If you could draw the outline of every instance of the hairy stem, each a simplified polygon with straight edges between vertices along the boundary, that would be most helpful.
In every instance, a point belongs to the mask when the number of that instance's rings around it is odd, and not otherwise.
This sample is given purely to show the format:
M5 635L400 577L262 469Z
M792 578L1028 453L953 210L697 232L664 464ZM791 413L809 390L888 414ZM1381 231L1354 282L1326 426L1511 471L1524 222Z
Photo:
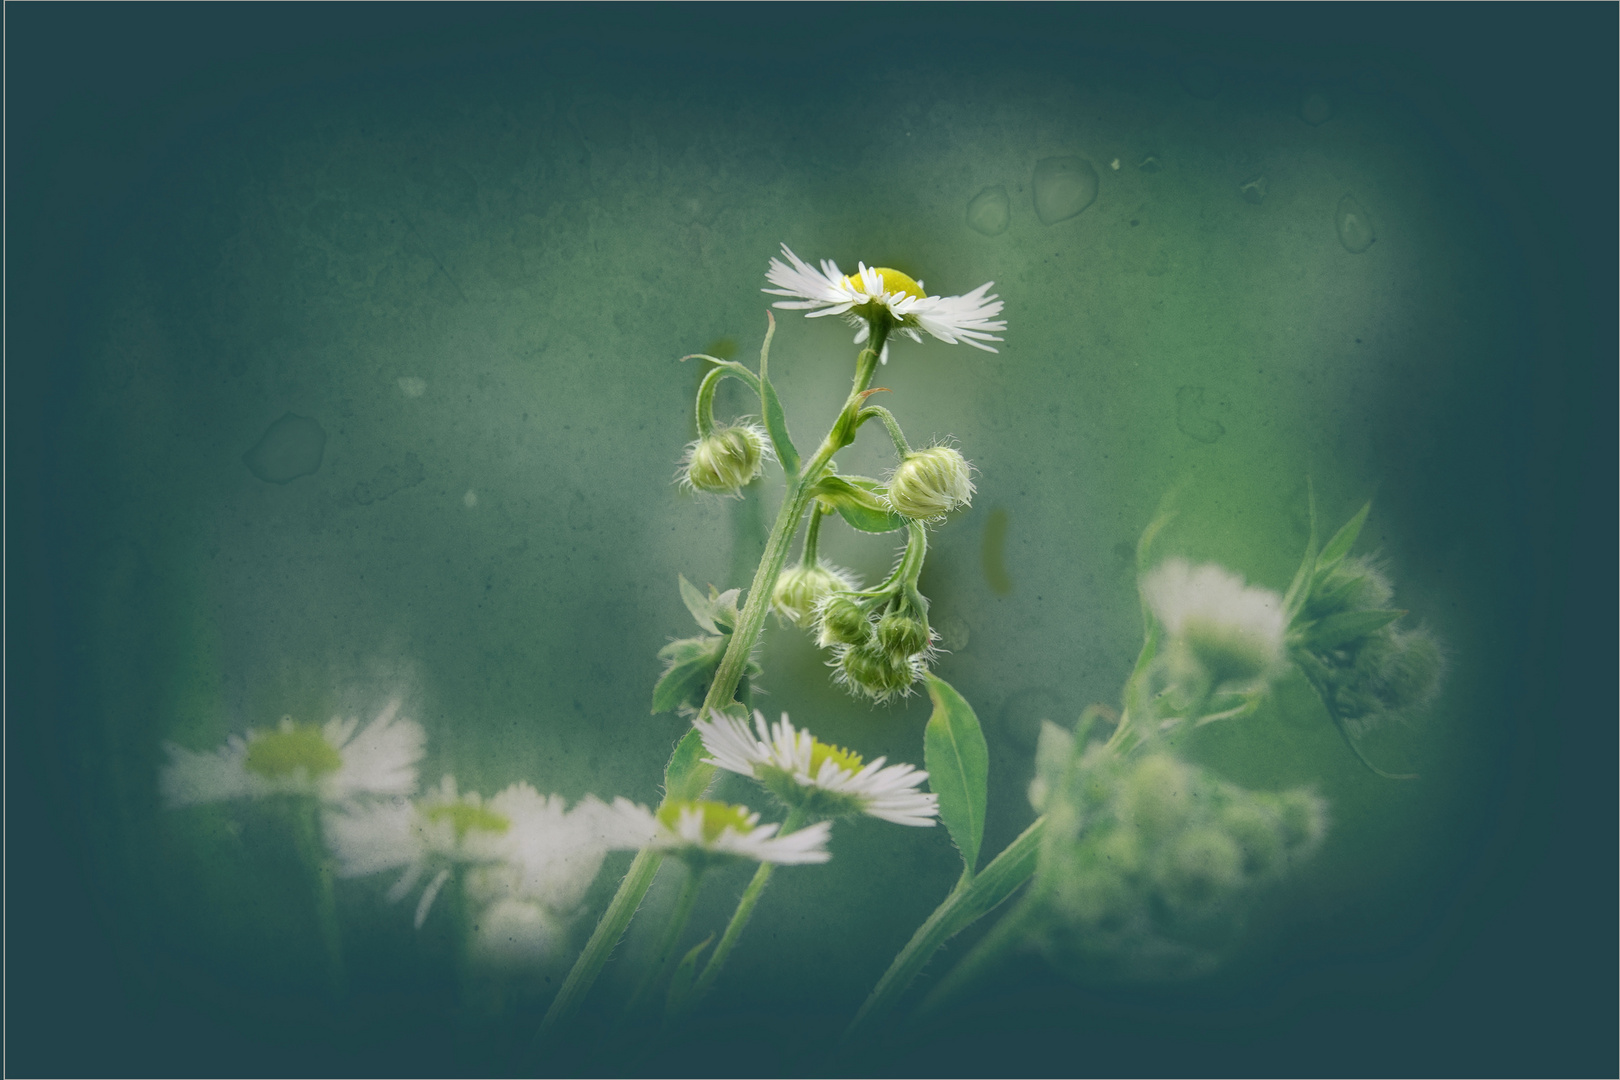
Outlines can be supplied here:
M867 1027L891 1012L911 983L945 942L1004 901L1033 875L1046 820L1041 816L975 877L964 875L955 888L912 937L880 979L845 1032L842 1040L849 1044Z

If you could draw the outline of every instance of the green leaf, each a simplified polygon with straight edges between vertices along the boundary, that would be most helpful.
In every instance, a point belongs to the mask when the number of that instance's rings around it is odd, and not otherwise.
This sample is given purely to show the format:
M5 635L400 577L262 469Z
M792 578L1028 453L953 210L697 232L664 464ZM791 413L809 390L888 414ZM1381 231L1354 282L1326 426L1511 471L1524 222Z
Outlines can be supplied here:
M1370 501L1327 542L1318 558L1316 565L1318 571L1330 568L1340 562L1348 553L1358 537L1370 511Z
M1404 610L1366 610L1343 612L1322 619L1313 624L1305 631L1304 640L1309 647L1318 651L1333 649L1359 638L1366 636L1392 623L1404 615Z
M983 836L987 800L988 756L986 742L974 710L949 684L930 674L927 678L928 691L934 704L934 711L925 729L925 760L930 788L938 797L940 816L961 854L970 876L976 867Z
M733 631L740 620L737 601L740 595L740 589L734 588L718 594L711 584L710 589L710 615L720 632L729 633Z
M714 940L713 932L686 953L682 958L672 978L666 1004L666 1016L677 1016L683 1011L694 985L696 964L701 954Z
M694 708L700 705L719 662L719 654L695 658L674 664L661 676L654 688L651 711L655 714L679 710L682 706Z
M693 728L679 741L665 770L664 783L666 801L683 801L701 798L714 776L713 770L703 768L703 760L707 751L697 730Z
M714 635L720 632L714 620L714 600L710 597L706 597L682 575L678 575L680 592L684 603L699 626Z
M860 531L871 533L886 533L906 527L906 519L888 510L875 493L882 488L878 482L864 479L826 476L811 491L825 503L832 506L850 526Z

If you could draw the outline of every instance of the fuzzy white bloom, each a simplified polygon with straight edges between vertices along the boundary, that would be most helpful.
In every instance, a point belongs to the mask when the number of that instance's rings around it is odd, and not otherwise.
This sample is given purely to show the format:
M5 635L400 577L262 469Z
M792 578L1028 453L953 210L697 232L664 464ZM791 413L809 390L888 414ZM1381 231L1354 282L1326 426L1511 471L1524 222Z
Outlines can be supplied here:
M711 756L708 761L729 771L754 778L787 804L820 816L865 815L907 826L934 826L938 810L936 794L917 790L929 774L906 763L886 766L884 756L864 765L859 754L816 740L807 729L796 729L785 712L776 724L768 726L762 712L754 712L755 732L751 732L745 719L721 714L694 723Z
M401 799L329 811L324 820L326 840L338 861L339 876L351 877L398 869L405 871L388 895L395 902L411 892L424 877L431 876L417 908L416 923L419 928L456 865L481 868L486 900L508 898L538 903L556 914L577 906L597 874L609 849L640 846L637 842L621 842L617 816L602 802L589 796L570 811L561 796L543 796L526 783L513 784L486 802L476 793L458 794L454 777L446 776L439 786L414 802Z
M1141 586L1144 598L1173 641L1218 684L1256 679L1273 670L1282 658L1287 621L1281 596L1271 590L1246 585L1243 578L1213 563L1194 566L1179 558L1166 561L1144 577Z
M773 303L778 308L806 310L808 316L843 315L858 327L855 342L865 342L870 334L870 316L885 312L900 332L920 343L923 331L949 344L965 343L987 352L998 351L984 342L1003 340L991 332L1006 329L1006 321L997 319L1004 305L989 289L994 283L989 281L963 296L927 296L923 284L894 269L869 267L860 262L854 275L845 275L832 260L823 260L819 269L808 265L783 243L782 252L787 261L772 257L766 278L776 287L762 292L794 298Z
M759 815L746 807L704 800L677 801L666 804L656 813L619 797L611 807L619 819L619 835L626 837L641 836L652 846L683 856L723 855L783 865L825 863L831 858L825 847L830 834L831 822L818 822L784 836L777 836L778 823L759 824Z
M277 728L231 736L221 748L201 752L166 743L169 760L160 777L160 789L167 805L174 807L225 800L287 794L311 795L331 805L362 796L408 795L417 789L417 763L422 756L426 733L413 720L397 718L401 702L390 701L380 714L362 729L358 718L334 718L319 729L284 716Z

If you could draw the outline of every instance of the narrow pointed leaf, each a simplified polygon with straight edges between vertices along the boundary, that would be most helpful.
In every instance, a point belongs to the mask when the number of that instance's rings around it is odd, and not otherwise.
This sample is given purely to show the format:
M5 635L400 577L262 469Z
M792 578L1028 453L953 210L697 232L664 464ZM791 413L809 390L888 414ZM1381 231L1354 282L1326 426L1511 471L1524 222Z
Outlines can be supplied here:
M1317 569L1322 570L1332 567L1342 560L1349 552L1359 535L1370 511L1371 503L1369 500L1325 545L1317 561Z
M682 575L678 576L681 598L698 625L713 635L720 632L713 618L714 599L707 597Z
M1372 633L1394 622L1407 613L1401 610L1363 610L1338 613L1316 622L1305 632L1305 640L1308 646L1316 650L1332 649Z
M933 675L928 675L926 684L935 708L925 730L925 760L931 790L938 796L939 816L959 850L969 875L975 870L983 837L987 797L988 755L986 742L974 710L951 686Z
M774 387L768 379L762 376L761 381L762 412L765 426L774 446L777 457L789 477L797 477L800 465L800 458L787 429L784 410Z
M668 993L666 1005L666 1015L673 1016L679 1015L684 1009L693 988L697 961L715 938L712 932L683 956L672 978Z
M704 761L707 751L697 730L693 728L677 744L665 771L665 800L671 802L697 799L701 798L714 776L714 769L704 767Z
M655 714L680 710L681 706L694 707L701 702L719 662L719 656L704 656L675 664L661 676L654 688L651 711Z
M906 519L888 510L873 489L880 486L876 481L855 482L840 476L827 476L817 483L813 492L824 502L832 506L849 525L859 531L871 533L886 533L906 527Z

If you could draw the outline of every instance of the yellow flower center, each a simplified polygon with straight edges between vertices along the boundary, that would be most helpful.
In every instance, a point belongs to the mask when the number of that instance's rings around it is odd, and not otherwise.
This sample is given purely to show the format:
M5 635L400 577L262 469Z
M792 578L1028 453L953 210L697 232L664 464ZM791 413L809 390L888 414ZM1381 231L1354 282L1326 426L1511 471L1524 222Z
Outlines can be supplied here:
M822 764L830 760L840 769L851 773L858 772L862 766L863 760L861 755L847 749L814 740L808 774L813 778L819 775Z
M746 807L705 800L692 800L669 803L659 809L657 816L661 823L671 829L675 829L683 811L690 809L697 809L702 815L702 835L705 843L714 843L727 827L744 836L751 831L750 814Z
M423 813L431 821L450 821L459 840L473 829L503 835L512 824L508 818L482 805L461 801L445 803L428 806Z
M287 777L302 768L311 779L335 772L341 767L342 759L338 751L329 744L318 728L285 721L279 730L250 739L245 762L247 769L260 775L275 779Z
M885 294L899 293L920 299L926 296L921 286L911 277L893 268L880 267L874 268L882 283L882 289ZM853 289L864 290L861 275L857 274L846 278L846 283Z

